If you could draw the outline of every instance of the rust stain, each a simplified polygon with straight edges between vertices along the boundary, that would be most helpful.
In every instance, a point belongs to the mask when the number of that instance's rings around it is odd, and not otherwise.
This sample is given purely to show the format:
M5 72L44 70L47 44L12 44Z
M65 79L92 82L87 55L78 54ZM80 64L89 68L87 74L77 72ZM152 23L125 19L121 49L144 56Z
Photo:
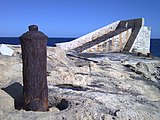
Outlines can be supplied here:
M92 52L92 49L89 49L88 52Z
M128 38L128 34L129 34L127 29L126 36L126 41Z
M114 51L114 36L112 39L112 47L111 51Z
M101 45L97 45L96 50L98 52L100 52L100 49Z
M96 47L96 51L98 52L99 51L98 44Z
M122 48L122 33L120 33L119 38L119 49L121 52Z

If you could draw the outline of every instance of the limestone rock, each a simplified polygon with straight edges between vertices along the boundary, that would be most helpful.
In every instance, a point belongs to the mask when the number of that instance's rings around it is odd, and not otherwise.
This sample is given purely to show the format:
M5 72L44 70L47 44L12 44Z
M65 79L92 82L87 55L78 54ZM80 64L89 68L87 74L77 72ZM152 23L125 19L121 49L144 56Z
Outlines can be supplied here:
M93 54L92 56L86 55L87 59L83 59L76 57L68 57L65 53L58 48L48 48L48 61L47 70L49 94L49 103L50 107L48 112L38 112L26 111L22 110L22 92L23 88L22 81L22 63L20 54L16 54L15 56L8 56L0 55L0 87L4 89L0 91L0 119L9 120L21 119L28 120L51 120L49 119L58 120L119 120L138 120L142 119L149 120L156 120L160 119L160 86L158 77L160 72L159 65L160 67L160 60L151 58L141 57L137 57L133 55L120 53L110 53ZM12 49L19 51L20 48L16 46L12 46ZM15 110L15 105L18 106ZM9 92L7 92L9 88Z
M14 81L22 83L22 64L20 58L16 57L13 57L0 55L0 70L1 68L0 77L0 85L1 87L5 87L9 85L9 83L16 82Z
M68 59L64 50L58 47L52 47L54 48L49 48L47 52L47 55L48 59L54 60L58 60L56 61L59 62L61 64L63 64L69 67L72 66L74 66L74 64Z
M4 113L2 111L4 110L7 111L5 110L9 111L15 109L14 104L14 100L9 94L2 90L0 90L0 109L1 111L2 109L1 114Z

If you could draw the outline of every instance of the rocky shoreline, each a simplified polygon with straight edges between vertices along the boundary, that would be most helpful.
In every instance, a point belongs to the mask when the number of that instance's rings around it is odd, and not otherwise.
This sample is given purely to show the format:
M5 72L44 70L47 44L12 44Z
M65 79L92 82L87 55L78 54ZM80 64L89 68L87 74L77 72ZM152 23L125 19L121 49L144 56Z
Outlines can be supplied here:
M22 103L23 105L22 94L23 87L22 78L22 67L21 50L19 45L6 45L15 51L14 52L13 56L0 55L0 102L0 119L5 120L22 120L20 119L29 120L78 120L143 120L159 120L160 118L160 59L142 56L137 56L132 54L120 53L97 53L91 54L83 53L74 55L69 53L67 56L66 52L56 47L47 47L47 74L49 93L49 103L50 107L48 112L38 112L26 111L22 110Z

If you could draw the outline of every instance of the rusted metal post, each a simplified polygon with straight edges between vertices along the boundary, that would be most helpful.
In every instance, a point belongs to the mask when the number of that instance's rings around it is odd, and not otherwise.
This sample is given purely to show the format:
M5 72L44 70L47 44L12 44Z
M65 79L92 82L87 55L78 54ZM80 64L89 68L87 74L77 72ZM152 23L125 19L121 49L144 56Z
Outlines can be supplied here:
M32 26L29 26L29 31L25 33L19 38L20 40L22 52L23 70L23 92L24 104L23 106L24 110L39 111L47 111L48 107L48 92L47 81L47 77L46 73L47 73L46 69L47 57L46 47L47 45L48 37L38 30L38 26L34 25L30 25Z

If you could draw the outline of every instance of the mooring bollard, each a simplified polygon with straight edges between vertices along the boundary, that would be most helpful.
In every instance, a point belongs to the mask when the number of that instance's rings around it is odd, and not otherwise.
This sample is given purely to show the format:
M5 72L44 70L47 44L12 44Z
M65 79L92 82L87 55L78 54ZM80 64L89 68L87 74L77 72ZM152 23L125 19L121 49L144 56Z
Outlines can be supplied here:
M47 45L48 37L38 30L38 26L34 25L30 25L32 26L29 26L29 31L25 33L19 38L20 40L22 52L23 70L23 94L24 98L23 103L24 101L23 109L29 111L27 110L36 111L47 111L48 107L48 95L47 78L47 74L46 76L47 70L47 51L46 47Z

